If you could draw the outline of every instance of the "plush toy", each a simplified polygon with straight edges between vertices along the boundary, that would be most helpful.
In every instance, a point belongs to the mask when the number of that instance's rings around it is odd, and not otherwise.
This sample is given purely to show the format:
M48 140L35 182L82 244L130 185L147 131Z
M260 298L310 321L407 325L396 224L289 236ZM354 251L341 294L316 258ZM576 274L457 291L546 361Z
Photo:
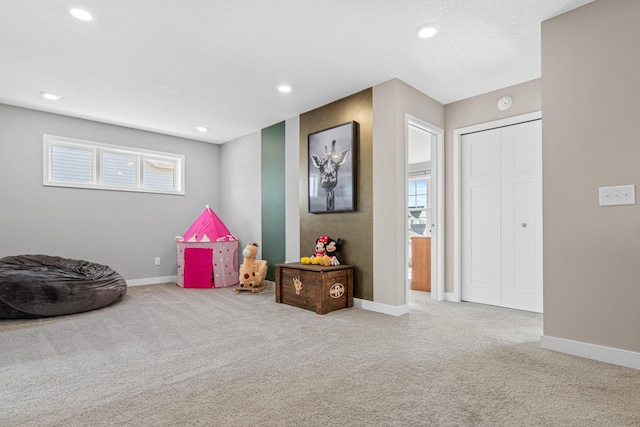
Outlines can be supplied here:
M330 257L330 265L339 265L340 263L338 256L338 252L342 243L341 239L337 239L337 241L333 239L329 238L329 240L325 247L326 252L326 256Z
M339 262L336 256L336 252L340 243L340 238L337 243L336 241L327 236L320 236L316 241L314 256L308 257L301 257L301 264L308 264L329 266L330 265L338 265Z
M242 253L244 257L244 261L240 267L239 276L239 288L234 289L236 292L245 291L243 290L250 291L254 293L260 292L267 286L264 282L267 272L268 266L266 260L255 260L258 249L258 246L255 242L246 246Z

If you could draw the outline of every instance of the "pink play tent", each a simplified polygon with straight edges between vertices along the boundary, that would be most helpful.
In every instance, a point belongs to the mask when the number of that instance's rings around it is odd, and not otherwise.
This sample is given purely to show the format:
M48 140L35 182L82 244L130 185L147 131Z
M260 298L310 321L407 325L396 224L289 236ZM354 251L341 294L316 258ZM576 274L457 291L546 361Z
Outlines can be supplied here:
M204 211L194 222L183 236L177 236L178 274L177 286L188 288L216 288L233 286L239 283L238 265L238 241L211 208L207 205Z

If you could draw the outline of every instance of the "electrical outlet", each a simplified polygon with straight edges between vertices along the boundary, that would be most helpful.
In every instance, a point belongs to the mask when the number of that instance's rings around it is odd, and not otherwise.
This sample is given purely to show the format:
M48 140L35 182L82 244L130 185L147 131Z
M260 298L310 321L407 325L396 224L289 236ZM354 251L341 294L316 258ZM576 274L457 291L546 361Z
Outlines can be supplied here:
M154 264L155 266L159 266L161 263L160 257L155 257L154 260Z
M635 205L635 185L623 185L619 186L599 187L599 205L602 206L625 205Z

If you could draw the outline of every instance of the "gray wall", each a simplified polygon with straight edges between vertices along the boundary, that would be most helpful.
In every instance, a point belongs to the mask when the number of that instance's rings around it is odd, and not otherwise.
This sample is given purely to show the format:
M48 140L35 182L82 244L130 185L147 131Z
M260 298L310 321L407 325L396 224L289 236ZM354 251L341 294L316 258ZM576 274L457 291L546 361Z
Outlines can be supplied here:
M262 233L261 148L261 132L259 131L226 143L221 146L221 158L219 168L219 172L224 185L220 194L221 207L219 215L233 234L238 238L241 250L248 244L255 242L261 245ZM262 247L258 252L257 258L262 260ZM243 257L239 254L239 262L243 262Z
M394 79L373 87L373 146L372 151L373 173L373 264L374 302L395 306L404 305L405 301L407 264L405 259L407 230L406 226L407 206L406 194L407 162L405 157L406 135L406 113L437 127L444 128L444 108L441 104L398 79Z
M220 174L224 190L220 193L221 207L219 214L230 230L240 241L241 248L252 242L262 245L262 202L263 198L262 185L262 132L256 132L226 143L221 146ZM285 232L281 238L285 245L285 262L298 262L300 258L299 205L299 115L285 121L285 206ZM262 247L258 253L258 258L262 258ZM244 260L240 255L239 260Z
M640 109L640 56L638 52L640 37L640 0L600 0L542 23L542 58L544 221L544 335L639 352L640 346L640 199L632 206L598 207L598 186L636 184L636 198L640 181L640 142L637 126Z
M219 198L219 146L175 137L15 107L0 104L0 253L0 257L19 254L38 253L83 259L109 265L129 280L177 275L175 235L182 235L207 204L217 211ZM43 133L154 150L184 154L186 167L186 195L182 196L144 193L50 187L42 186L43 163L42 146ZM161 256L161 266L154 266L155 256Z

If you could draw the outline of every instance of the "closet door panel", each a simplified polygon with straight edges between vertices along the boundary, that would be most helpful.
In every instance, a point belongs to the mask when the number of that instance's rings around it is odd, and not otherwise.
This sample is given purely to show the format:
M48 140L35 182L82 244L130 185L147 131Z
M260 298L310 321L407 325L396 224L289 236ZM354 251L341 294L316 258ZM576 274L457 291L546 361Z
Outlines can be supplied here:
M461 139L462 171L462 300L538 312L542 312L542 285L541 150L541 120L465 135Z
M541 136L541 120L502 128L501 135L502 153L503 217L502 262L503 266L502 287L502 306L530 311L542 312L541 246L538 237L541 233L541 184L538 174L540 167L538 154L540 150Z
M495 305L499 305L501 300L501 266L500 251L501 245L500 196L500 130L495 130L464 135L462 141L462 160L463 164L462 191L463 202L462 245L463 249L462 300Z

